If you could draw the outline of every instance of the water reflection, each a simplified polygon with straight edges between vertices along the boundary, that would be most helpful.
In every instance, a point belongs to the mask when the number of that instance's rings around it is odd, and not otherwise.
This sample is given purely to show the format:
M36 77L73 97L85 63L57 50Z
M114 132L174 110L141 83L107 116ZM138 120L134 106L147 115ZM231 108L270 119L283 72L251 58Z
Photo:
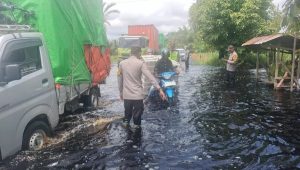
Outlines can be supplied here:
M85 128L86 122L94 122L93 117L78 120L78 116L70 117L62 123L63 127L58 131L73 131L79 125L78 131L61 145L55 145L37 153L20 154L5 161L3 167L9 168L50 169L185 169L291 169L300 168L300 94L283 91L275 91L263 84L255 82L255 74L246 70L239 72L236 87L232 88L227 87L225 71L218 68L200 66L202 67L191 67L189 71L181 75L179 79L180 84L178 102L178 106L167 109L159 109L152 105L147 105L142 122L143 126L142 131L124 127L120 120L114 121L107 126L104 131L93 127ZM102 88L104 98L109 100L103 110L96 111L93 115L101 114L112 115L123 115L123 108L121 102L117 100L119 94L113 93L117 87L113 74L107 85ZM76 126L68 126L75 121Z
M120 152L120 155L122 155L120 169L125 169L131 167L133 167L142 166L143 158L143 153L141 153L142 141L142 130L141 128L132 130L133 129L127 128L126 131L126 142Z
M293 130L296 135L298 131L296 123L299 119L297 101L300 95L287 92L275 92L261 85L257 86L256 84L252 83L253 79L247 79L247 77L240 77L236 90L231 90L224 87L224 82L220 81L216 82L216 80L222 80L222 73L208 79L201 88L197 89L204 99L202 99L196 102L197 106L191 104L191 107L198 108L194 110L194 124L197 128L197 131L205 136L206 140L210 141L205 147L207 151L214 159L224 161L224 164L215 167L228 168L233 168L235 167L253 169L261 169L266 168L275 169L285 167L295 167L299 163L298 155L292 156L298 146L286 141L291 137L286 138L286 133L288 129ZM216 85L213 91L207 86L214 81ZM199 105L208 108L204 111L198 109ZM275 161L276 158L284 162ZM242 73L244 76L248 73ZM293 157L292 161L288 160Z

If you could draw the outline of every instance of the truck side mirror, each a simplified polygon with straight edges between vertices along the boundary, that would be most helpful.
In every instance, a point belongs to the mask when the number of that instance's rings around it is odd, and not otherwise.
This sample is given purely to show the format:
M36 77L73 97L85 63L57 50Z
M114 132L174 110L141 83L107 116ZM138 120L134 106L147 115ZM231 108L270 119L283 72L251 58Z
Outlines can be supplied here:
M16 64L12 64L14 65L7 65L5 68L5 80L7 83L15 80L20 80L21 78L21 73L20 66Z

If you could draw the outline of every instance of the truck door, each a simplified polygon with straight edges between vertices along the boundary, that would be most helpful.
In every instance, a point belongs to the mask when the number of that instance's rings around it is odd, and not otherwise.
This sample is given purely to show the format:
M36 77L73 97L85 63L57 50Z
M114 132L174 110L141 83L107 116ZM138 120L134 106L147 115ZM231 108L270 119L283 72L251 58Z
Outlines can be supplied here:
M23 133L29 121L39 114L48 114L52 112L51 110L55 100L52 98L55 98L54 83L50 82L52 74L44 67L43 58L41 59L42 41L38 39L17 39L12 41L8 42L0 59L0 81L5 81L5 68L9 65L18 65L21 73L21 79L12 81L8 81L5 85L0 85L0 145L3 157L14 153L21 149Z

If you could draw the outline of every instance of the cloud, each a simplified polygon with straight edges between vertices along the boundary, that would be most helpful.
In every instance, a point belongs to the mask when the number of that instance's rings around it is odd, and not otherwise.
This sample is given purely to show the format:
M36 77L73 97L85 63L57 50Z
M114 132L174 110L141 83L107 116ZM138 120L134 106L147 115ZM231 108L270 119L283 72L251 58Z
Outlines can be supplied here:
M114 39L118 38L122 34L127 34L128 25L134 25L138 24L142 25L147 24L154 24L158 29L162 33L166 33L178 30L179 27L188 25L188 12L192 4L196 2L196 0L103 0L109 3L114 2L117 4L114 8L119 10L121 14L114 15L110 17L111 26L107 26L107 34L110 39ZM273 0L274 4L279 5L283 4L284 0Z
M128 25L134 25L138 24L142 25L147 24L154 24L158 29L162 33L166 33L178 30L179 27L186 25L188 25L188 13L189 9L196 0L105 0L108 2L114 2L117 4L114 8L119 10L120 14L117 16L111 17L110 24L111 22L111 26L107 26L107 33L109 37L114 39L118 37L122 34L126 34L127 32Z

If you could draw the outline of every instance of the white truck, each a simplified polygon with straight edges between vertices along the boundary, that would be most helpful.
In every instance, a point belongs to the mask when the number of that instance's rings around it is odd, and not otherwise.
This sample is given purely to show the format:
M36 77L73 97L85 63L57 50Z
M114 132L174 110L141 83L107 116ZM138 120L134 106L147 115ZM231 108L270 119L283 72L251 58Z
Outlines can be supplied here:
M59 86L55 84L52 72L46 45L42 34L38 33L28 32L29 26L12 25L8 26L1 25L0 28L0 159L3 159L17 152L22 149L37 150L41 149L47 138L47 136L51 136L54 128L56 127L59 121L59 115L67 111L71 112L77 109L82 105L90 106L91 104L97 104L100 92L98 88L91 88L91 84L82 84L66 86Z

